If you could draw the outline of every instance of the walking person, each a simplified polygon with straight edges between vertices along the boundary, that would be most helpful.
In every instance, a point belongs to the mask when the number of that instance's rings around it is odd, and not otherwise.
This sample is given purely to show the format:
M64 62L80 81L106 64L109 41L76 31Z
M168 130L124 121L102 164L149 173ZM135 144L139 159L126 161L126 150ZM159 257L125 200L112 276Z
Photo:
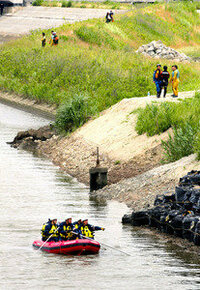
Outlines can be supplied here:
M180 75L178 68L178 66L177 65L173 65L172 68L172 75L170 80L172 83L172 87L173 93L172 97L176 98L177 96L178 98L178 87L179 83Z
M162 77L161 64L157 64L157 68L154 72L153 77L153 82L155 83L156 87L157 94L157 98L160 98L161 90L162 81Z
M167 70L168 68L169 67L165 66L164 65L163 70L161 74L162 79L161 90L161 92L163 88L164 89L164 93L163 97L165 98L167 93L168 82L169 80L170 74Z
M1 17L3 15L4 5L3 3L0 3L0 9Z
M41 40L42 42L42 47L45 47L46 45L46 36L44 32L43 31Z

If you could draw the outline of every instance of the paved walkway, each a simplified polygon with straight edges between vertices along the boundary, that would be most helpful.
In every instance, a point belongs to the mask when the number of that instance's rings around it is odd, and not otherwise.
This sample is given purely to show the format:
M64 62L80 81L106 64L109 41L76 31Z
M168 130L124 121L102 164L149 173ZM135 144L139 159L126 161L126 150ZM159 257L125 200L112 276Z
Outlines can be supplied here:
M46 29L54 27L58 27L66 22L73 23L77 21L81 21L94 18L101 18L105 17L107 10L103 9L68 8L52 7L54 8L48 7L37 7L29 6L31 7L26 7L20 10L13 14L8 14L0 18L0 35L19 35L28 33L32 30L40 29ZM122 13L125 11L119 10L113 11L116 13Z

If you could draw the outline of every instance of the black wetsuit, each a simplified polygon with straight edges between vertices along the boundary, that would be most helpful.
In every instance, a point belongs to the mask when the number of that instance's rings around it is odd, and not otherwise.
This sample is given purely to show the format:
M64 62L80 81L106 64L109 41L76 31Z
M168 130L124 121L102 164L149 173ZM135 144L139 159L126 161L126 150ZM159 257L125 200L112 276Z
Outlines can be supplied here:
M3 15L4 5L3 3L0 3L0 9L1 15Z
M170 75L168 71L163 71L161 74L162 81L161 85L161 89L165 88L164 89L164 98L166 96L167 90L168 82Z

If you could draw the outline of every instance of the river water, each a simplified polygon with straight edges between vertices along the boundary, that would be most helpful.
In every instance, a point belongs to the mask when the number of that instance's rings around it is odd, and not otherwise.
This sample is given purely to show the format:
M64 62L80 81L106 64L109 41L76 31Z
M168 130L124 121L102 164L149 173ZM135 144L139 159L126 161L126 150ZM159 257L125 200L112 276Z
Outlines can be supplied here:
M0 215L1 219L0 228L0 289L111 289L200 289L199 269L200 261L197 255L184 254L182 249L177 246L168 243L162 238L142 229L134 229L129 226L122 226L121 221L122 214L129 212L126 206L117 202L109 202L100 204L89 198L88 188L69 176L64 175L61 171L48 160L39 158L28 152L11 148L5 141L11 141L19 130L23 130L31 127L36 128L49 122L44 118L0 104ZM106 231L96 232L96 239L131 254L131 256L127 256L115 250L102 247L98 255L77 257L56 255L34 250L31 243L40 236L41 225L49 218L57 217L60 221L72 216L74 219L88 217L90 223L105 227Z

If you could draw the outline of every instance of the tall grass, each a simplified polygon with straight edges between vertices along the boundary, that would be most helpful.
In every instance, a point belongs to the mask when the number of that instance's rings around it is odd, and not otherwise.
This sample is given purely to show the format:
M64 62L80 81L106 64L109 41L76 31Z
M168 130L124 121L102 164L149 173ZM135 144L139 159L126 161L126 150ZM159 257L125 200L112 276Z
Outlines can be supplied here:
M169 134L169 139L166 141L162 141L162 145L164 149L165 161L171 162L179 159L192 153L197 152L199 160L200 158L200 136L199 132L200 122L200 93L196 93L195 97L190 99L186 99L178 103L170 103L154 104L148 105L143 109L138 110L138 117L136 125L136 129L139 134L147 133L148 136L152 136L156 134L159 134L165 131L171 127L173 128L173 134Z
M61 133L66 132L70 132L84 124L91 113L91 109L89 106L88 101L86 97L82 95L75 95L73 99L68 100L64 103L60 107L57 112L56 117L55 125L59 132Z
M170 133L167 141L162 141L162 146L164 150L164 157L163 161L172 162L173 162L180 159L185 156L187 156L195 152L195 144L196 138L197 128L186 122L184 125L182 125L178 128L175 127L173 130L173 137Z

